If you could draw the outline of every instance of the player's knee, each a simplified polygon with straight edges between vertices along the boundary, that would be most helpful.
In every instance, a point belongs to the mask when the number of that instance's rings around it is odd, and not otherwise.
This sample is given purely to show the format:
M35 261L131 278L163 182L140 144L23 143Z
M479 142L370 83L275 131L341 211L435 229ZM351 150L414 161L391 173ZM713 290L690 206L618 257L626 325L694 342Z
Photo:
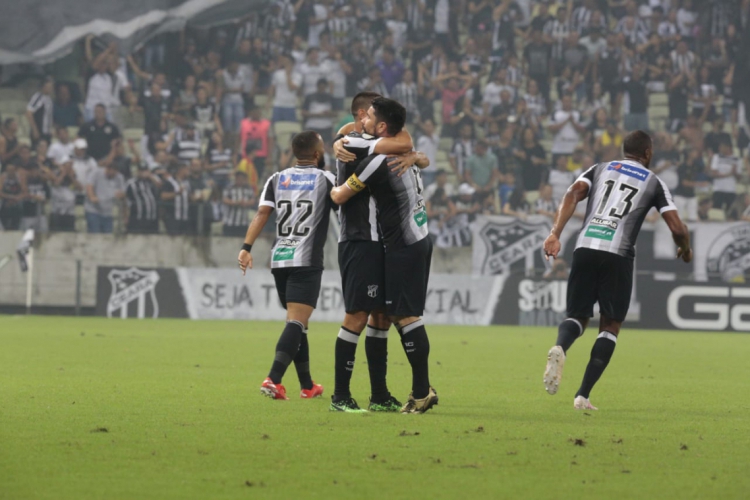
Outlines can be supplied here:
M343 326L349 330L358 333L363 331L367 324L368 318L368 312L357 312L355 313L347 313L342 326Z
M370 325L379 330L388 330L391 325L391 321L385 313L381 311L382 312L375 312L371 313L370 317L369 324Z
M600 323L600 331L605 331L610 333L617 337L619 334L622 323L606 316L602 316Z

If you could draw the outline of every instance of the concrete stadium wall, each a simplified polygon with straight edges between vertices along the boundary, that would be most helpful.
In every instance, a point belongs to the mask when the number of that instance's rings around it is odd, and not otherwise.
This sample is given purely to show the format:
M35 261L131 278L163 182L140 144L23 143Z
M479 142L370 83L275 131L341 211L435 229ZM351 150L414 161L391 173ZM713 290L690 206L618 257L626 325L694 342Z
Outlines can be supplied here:
M75 305L76 276L76 261L80 260L82 264L81 283L81 307L94 307L96 300L96 279L98 266L179 267L201 267L232 268L236 266L237 253L242 242L237 238L214 237L206 238L129 235L122 236L106 235L91 235L83 233L56 233L37 236L34 249L33 292L33 305L38 306L54 306L71 307ZM27 275L21 272L16 259L16 248L22 236L22 232L0 232L0 256L11 255L14 259L0 270L0 305L10 305L19 306L25 304ZM471 248L454 248L450 249L436 249L433 258L433 272L471 274ZM258 272L267 272L270 257L271 235L263 235L254 246L255 265ZM325 251L326 269L338 269L335 239L330 238Z

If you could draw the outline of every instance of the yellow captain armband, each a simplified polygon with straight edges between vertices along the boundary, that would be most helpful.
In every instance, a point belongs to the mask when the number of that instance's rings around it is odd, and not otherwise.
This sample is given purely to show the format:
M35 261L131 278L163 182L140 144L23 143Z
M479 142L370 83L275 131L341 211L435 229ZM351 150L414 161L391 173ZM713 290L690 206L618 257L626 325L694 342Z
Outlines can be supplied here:
M355 192L359 192L367 186L362 182L360 181L356 174L352 174L345 183Z

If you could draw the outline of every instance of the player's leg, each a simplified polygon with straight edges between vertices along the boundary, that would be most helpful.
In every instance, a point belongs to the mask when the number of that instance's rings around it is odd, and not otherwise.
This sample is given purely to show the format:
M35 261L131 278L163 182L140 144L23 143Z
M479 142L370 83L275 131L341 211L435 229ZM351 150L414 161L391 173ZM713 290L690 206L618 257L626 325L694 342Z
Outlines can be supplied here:
M600 332L592 348L589 363L584 374L583 380L574 400L574 408L596 410L589 400L590 393L608 365L614 352L622 323L625 319L629 308L632 290L633 260L613 254L605 254L606 256L598 270L599 278L599 302L601 313Z
M356 348L362 332L367 324L368 312L359 311L351 313L347 312L337 337L335 347L335 387L331 405L331 411L338 411L353 412L361 410L356 401L352 398L350 390L350 383L355 363Z
M402 404L391 394L386 383L388 354L388 333L391 323L384 311L378 311L372 313L368 322L365 345L371 388L370 403L368 409L372 411L382 411L387 412L400 411Z
M584 332L590 318L593 314L593 306L597 299L596 261L597 255L592 250L586 249L575 250L568 281L567 294L567 318L558 325L558 335L555 345L549 350L543 380L546 391L551 395L557 394L560 384L567 352L572 345Z
M294 362L300 385L300 398L307 399L321 396L323 392L323 386L313 382L310 371L310 362L309 345L307 336L309 319L312 312L309 308L316 308L321 285L322 271L318 269L299 269L293 273L287 285L287 300L293 307L287 311L288 320L293 319L289 314L299 314L299 319L303 320L304 327L299 346ZM298 310L297 305L307 306Z

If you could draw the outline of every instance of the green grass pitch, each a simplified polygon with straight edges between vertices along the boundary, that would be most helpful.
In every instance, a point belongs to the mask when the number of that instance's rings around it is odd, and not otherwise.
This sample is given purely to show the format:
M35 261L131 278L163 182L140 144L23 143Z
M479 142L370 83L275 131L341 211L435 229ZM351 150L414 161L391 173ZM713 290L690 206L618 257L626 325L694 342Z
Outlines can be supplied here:
M323 399L299 400L293 367L284 381L293 399L275 402L259 396L258 388L270 365L281 323L108 320L100 319L0 317L0 499L60 499L459 498L639 498L747 498L750 493L750 363L750 336L736 334L624 331L610 366L591 396L599 412L576 412L571 405L595 336L591 330L571 349L559 395L550 398L541 383L546 353L556 335L553 328L510 328L428 327L432 345L431 378L440 395L440 405L425 415L375 414L332 414L327 410L333 386L333 349L337 326L312 322L310 332L312 376L327 388ZM409 392L410 373L395 330L391 330L389 383L393 392L402 400ZM363 344L359 346L353 382L353 395L365 404L369 391Z

